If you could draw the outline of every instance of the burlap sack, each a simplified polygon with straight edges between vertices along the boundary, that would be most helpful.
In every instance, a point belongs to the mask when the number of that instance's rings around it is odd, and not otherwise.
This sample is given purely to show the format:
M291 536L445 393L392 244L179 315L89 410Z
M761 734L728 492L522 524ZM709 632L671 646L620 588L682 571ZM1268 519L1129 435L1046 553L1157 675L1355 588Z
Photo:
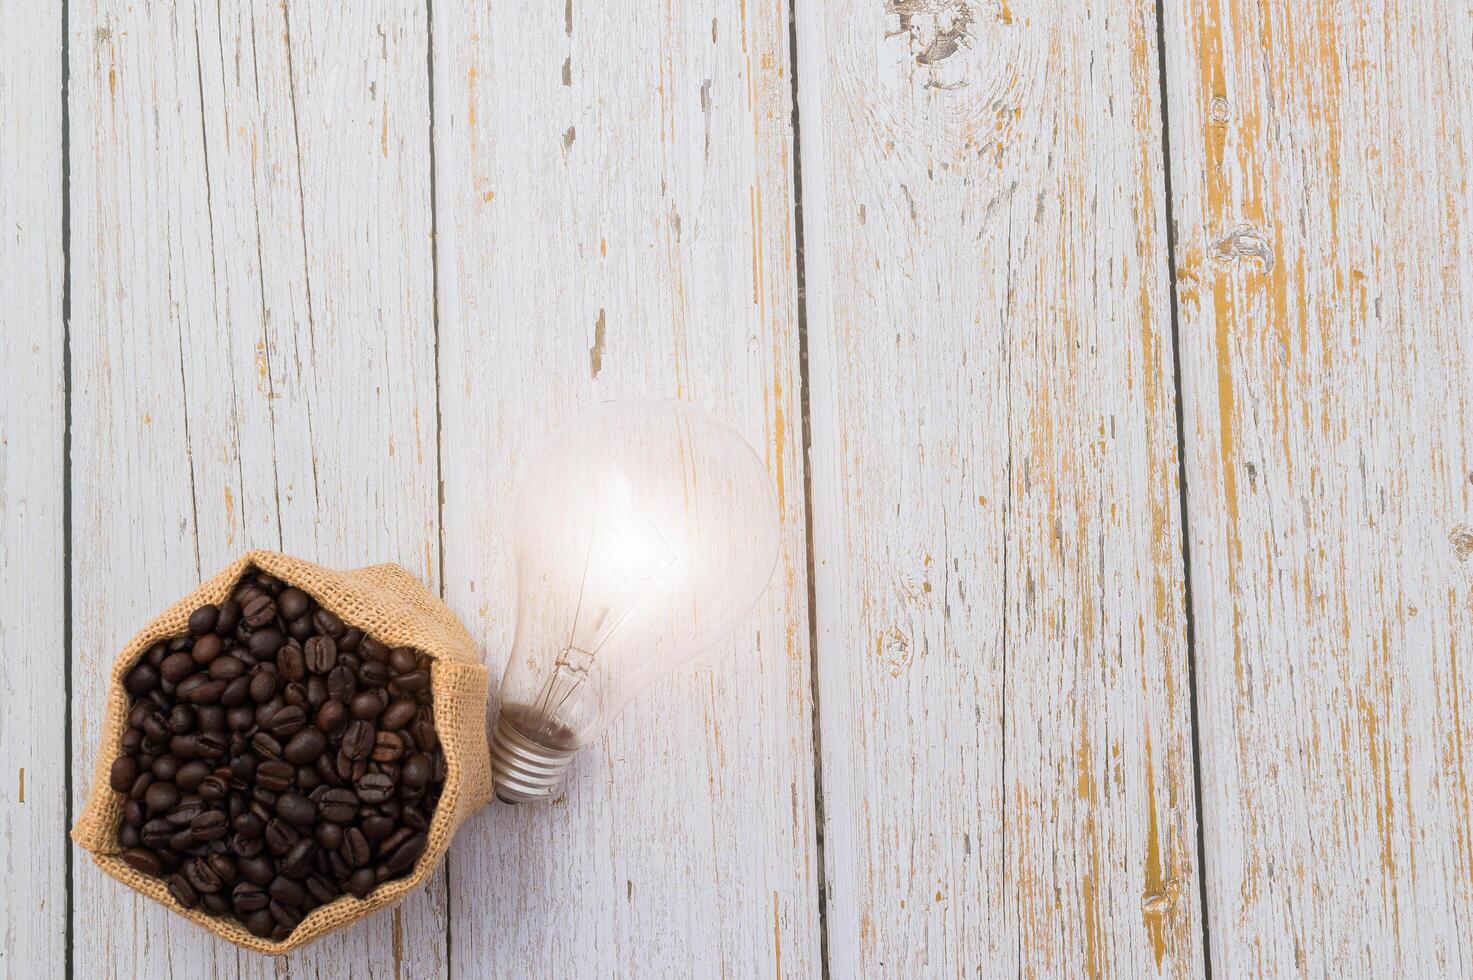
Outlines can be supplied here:
M449 609L400 566L387 564L340 572L274 552L253 551L238 559L159 616L128 643L114 663L90 797L71 834L107 874L240 947L272 954L285 953L397 903L427 879L444 855L454 833L464 819L489 800L492 789L485 724L488 680L487 669L479 664L470 635ZM233 919L219 918L180 906L169 893L165 881L137 873L117 856L122 849L116 840L126 797L110 788L109 768L119 753L130 700L122 684L126 674L156 640L184 634L189 614L200 605L224 601L244 571L252 565L302 589L346 623L392 647L411 646L432 657L431 678L436 728L447 765L447 777L431 823L427 849L408 876L382 884L364 901L345 895L309 913L286 940L275 942L254 937Z

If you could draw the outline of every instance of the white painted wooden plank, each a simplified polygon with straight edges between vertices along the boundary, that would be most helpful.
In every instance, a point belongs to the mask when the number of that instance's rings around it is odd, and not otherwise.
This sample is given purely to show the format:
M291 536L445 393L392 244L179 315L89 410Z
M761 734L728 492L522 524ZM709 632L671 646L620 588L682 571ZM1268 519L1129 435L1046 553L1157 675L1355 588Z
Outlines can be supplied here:
M799 4L798 43L813 443L813 498L829 949L833 976L1200 976L1202 967L1170 337L1154 3L921 2Z
M58 4L0 3L0 140L0 360L6 377L0 388L0 653L0 841L4 841L4 893L0 897L0 976L58 976L64 971L66 952L66 784L64 632L64 365L62 203L62 24Z
M496 673L504 664L513 629L507 500L517 471L541 438L577 408L608 398L650 393L685 397L735 423L760 448L777 483L784 522L783 549L775 584L743 630L692 668L657 684L581 754L563 798L545 808L493 805L468 823L451 856L452 964L457 976L817 976L819 960L806 598L786 5L569 3L434 7L436 142L447 600L472 628Z
M1473 511L1473 195L1467 178L1473 150L1473 15L1466 5L1422 0L1289 6L1230 0L1166 5L1184 400L1201 709L1209 916L1216 975L1473 976L1473 839L1466 758L1473 757L1469 587L1447 534Z
M395 559L438 588L427 26L424 11L391 2L350 10L313 5L207 4L181 9L98 0L71 11L76 560L75 769L79 801L92 771L100 699L110 658L133 631L173 598L250 546L278 548L338 567ZM235 950L133 895L85 865L76 874L77 975L168 976L307 974L330 976L436 975L445 971L446 911L442 876L404 906L278 961Z

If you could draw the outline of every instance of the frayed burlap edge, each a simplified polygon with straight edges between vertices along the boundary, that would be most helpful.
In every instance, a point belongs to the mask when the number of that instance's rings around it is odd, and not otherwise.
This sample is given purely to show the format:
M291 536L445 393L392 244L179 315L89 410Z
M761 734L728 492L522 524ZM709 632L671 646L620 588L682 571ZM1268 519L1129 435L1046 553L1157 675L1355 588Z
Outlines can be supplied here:
M399 902L411 890L422 884L438 865L461 822L490 799L492 789L485 725L488 679L486 668L480 665L470 635L450 610L399 565L386 564L339 572L278 553L258 550L245 554L159 616L131 640L114 662L91 793L70 836L90 853L105 873L240 947L269 954L285 953ZM116 839L126 798L109 787L110 765L119 753L129 702L122 679L155 641L184 634L189 614L200 605L224 601L243 572L251 565L305 591L333 614L391 647L411 646L432 657L431 674L436 726L447 766L447 778L431 823L427 848L409 876L381 884L365 901L346 895L309 913L286 939L278 942L256 938L235 921L183 908L169 893L164 880L137 873L117 856L122 849Z

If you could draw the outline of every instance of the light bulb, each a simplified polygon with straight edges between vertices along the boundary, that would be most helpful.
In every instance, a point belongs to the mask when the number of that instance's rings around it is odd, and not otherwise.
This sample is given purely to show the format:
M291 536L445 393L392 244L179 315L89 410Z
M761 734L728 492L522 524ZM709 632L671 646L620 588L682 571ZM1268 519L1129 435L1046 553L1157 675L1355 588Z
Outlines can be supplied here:
M771 482L754 450L737 432L708 413L677 400L611 401L557 430L538 451L521 477L515 501L514 542L518 592L516 636L501 688L501 710L492 738L492 766L497 796L505 802L532 802L553 796L575 752L653 680L699 654L730 631L766 588L777 559L779 518Z

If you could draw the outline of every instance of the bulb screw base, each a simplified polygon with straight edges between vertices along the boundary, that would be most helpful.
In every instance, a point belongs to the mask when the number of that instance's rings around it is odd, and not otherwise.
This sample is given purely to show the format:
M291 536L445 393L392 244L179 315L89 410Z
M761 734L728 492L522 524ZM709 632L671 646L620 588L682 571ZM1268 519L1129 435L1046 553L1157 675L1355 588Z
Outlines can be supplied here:
M490 752L493 783L496 797L504 803L515 804L549 801L562 785L576 749L551 748L529 738L513 727L504 716L499 716L492 736Z

